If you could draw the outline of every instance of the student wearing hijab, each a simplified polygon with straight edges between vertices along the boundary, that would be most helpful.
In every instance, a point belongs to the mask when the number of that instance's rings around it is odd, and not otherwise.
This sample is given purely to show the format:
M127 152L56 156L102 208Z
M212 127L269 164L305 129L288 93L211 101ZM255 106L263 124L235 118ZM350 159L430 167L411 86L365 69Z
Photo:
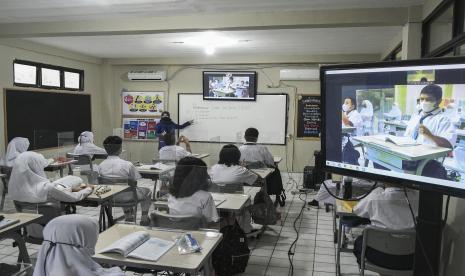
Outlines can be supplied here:
M5 155L0 162L0 166L1 165L9 167L13 167L14 161L19 154L26 151L29 147L30 143L28 139L27 138L19 137L15 137L10 141L8 145L6 154Z
M368 100L363 100L362 103L362 108L360 112L361 117L363 121L363 134L365 135L369 135L373 134L373 107L372 103Z
M160 149L165 146L165 143L163 137L166 134L174 134L175 130L178 129L182 129L192 124L193 120L188 121L181 125L177 124L171 120L169 111L165 111L163 112L162 112L160 121L156 126L156 134L158 138L159 136L159 142L158 149Z
M45 176L44 168L49 165L51 161L46 159L39 153L27 151L21 154L16 158L8 185L8 190L11 198L16 201L32 203L41 203L53 201L60 202L76 202L81 200L88 196L93 191L93 186L83 184L82 179L75 176L67 176L52 182Z
M178 163L175 170L173 181L168 194L168 205L170 214L179 215L190 215L202 218L207 222L217 222L219 218L213 197L209 192L207 192L209 184L209 177L207 171L207 165L200 159L188 156L181 159Z
M87 154L91 155L96 154L107 154L105 150L103 148L99 147L94 144L94 136L92 132L88 131L83 131L85 132L82 132L78 139L79 144L76 146L73 153L77 155L82 155Z
M57 217L48 223L43 232L44 236L44 241L39 252L34 271L33 276L53 276L57 275L76 276L125 276L119 267L115 267L106 269L101 267L99 264L92 260L91 256L95 254L95 246L97 242L98 234L98 225L96 221L86 216L76 214Z

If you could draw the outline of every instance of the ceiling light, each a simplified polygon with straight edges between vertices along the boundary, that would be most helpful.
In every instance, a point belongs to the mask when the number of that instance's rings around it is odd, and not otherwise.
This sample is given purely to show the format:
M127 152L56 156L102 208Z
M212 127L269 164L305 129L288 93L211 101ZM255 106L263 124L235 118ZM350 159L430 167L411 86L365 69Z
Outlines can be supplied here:
M212 46L207 46L205 49L206 56L207 55L213 55L215 52L215 48Z

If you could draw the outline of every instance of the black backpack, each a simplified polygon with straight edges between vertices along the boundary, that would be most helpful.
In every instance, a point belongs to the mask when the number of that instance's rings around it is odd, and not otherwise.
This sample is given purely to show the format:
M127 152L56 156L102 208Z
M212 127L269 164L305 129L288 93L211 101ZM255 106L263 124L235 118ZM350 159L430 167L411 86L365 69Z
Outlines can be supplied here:
M264 190L263 187L254 197L253 205L248 208L250 212L254 223L262 225L275 225L280 218L280 216L275 207L270 197Z
M353 165L357 165L358 167L359 163L358 160L360 156L360 153L355 149L353 144L350 139L349 137L348 140L346 144L343 149L342 154L342 159L343 163L351 164Z
M228 276L244 272L248 263L250 252L245 234L236 221L233 225L224 226L220 231L223 234L223 238L221 242L212 254L212 262L216 275L221 276Z

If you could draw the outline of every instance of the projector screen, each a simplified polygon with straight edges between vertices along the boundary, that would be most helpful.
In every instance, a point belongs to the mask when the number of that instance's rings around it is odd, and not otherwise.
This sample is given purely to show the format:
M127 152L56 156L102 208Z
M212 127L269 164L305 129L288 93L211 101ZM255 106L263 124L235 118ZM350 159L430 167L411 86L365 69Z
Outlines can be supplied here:
M323 119L322 148L325 155L325 170L377 180L390 181L427 189L440 189L449 194L465 194L465 58L453 58L452 59L426 60L347 65L337 65L322 67L321 73L322 81Z
M258 143L282 145L286 144L287 110L287 94L258 94L255 102L251 102L208 101L202 100L202 94L178 94L178 117L180 123L193 119L195 124L179 131L180 135L185 135L189 140L197 142L210 142L233 143L243 142L243 134L246 129L253 126L259 130L259 136Z

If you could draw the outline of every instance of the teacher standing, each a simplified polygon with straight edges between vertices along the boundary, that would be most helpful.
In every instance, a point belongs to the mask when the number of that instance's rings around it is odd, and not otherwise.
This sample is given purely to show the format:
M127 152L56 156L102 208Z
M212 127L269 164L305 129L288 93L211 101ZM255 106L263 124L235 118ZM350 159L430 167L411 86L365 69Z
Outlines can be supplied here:
M178 129L182 129L192 124L193 120L188 121L181 125L177 124L171 120L169 111L165 111L161 113L161 118L159 124L156 125L156 136L159 137L159 144L158 149L159 149L165 146L165 143L163 139L163 136L168 133L174 134L175 130Z

